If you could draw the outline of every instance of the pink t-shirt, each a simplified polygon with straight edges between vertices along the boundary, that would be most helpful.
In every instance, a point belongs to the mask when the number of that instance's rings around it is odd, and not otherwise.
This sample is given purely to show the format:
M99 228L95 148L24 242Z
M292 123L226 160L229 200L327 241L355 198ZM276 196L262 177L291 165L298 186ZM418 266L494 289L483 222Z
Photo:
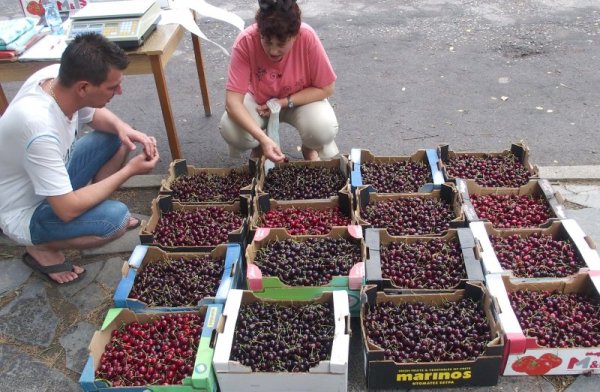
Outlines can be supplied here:
M302 23L297 37L290 51L278 62L272 62L262 48L260 41L260 34L256 24L251 25L237 37L234 43L231 60L228 71L227 90L244 94L248 92L254 96L257 103L263 104L271 98L284 98L307 87L316 87L321 88L327 86L336 80L336 76L321 42L313 29L306 24Z

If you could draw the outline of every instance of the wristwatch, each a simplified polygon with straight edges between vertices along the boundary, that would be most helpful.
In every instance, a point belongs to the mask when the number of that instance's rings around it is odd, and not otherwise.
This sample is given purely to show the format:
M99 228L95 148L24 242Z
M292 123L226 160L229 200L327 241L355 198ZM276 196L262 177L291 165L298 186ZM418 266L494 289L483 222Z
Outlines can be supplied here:
M291 96L290 94L287 98L287 108L290 109L294 108L294 103L291 98Z

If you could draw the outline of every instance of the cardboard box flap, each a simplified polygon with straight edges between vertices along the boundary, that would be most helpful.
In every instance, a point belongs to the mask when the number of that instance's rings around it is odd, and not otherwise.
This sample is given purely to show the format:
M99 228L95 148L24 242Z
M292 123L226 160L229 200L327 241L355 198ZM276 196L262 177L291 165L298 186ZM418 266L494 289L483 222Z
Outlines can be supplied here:
M329 367L328 371L334 373L343 373L347 372L350 337L350 316L348 296L345 290L333 291L333 307L335 327L334 337L332 346L331 357L329 361Z
M222 314L223 321L222 330L219 330L213 358L213 364L215 372L230 372L230 358L234 335L235 328L243 294L243 290L233 289L235 290L230 290L229 295Z
M492 245L486 229L487 224L491 227L490 223L480 221L470 223L470 228L479 246L478 247L485 273L488 274L498 274L504 272L502 268Z
M426 152L428 161L432 172L432 176L433 184L443 184L445 181L443 175L440 169L441 162L438 158L437 153L435 149L427 149Z
M381 229L371 228L367 228L365 231L365 241L367 248L369 251L374 250L380 250L380 233Z
M351 290L360 290L361 287L364 280L365 274L365 262L361 261L352 266L349 272L348 277L348 288Z
M136 245L128 260L128 264L131 268L135 268L135 269L139 268L142 262L148 251L148 246L146 245Z
M122 277L117 286L115 292L113 296L113 300L116 306L120 308L127 308L127 299L133 287L136 275L136 270L127 268L129 267L126 261L123 266L123 269L128 269L127 273Z
M84 391L91 391L96 390L95 377L94 362L92 356L90 355L87 360L82 371L79 379L79 383Z
M211 373L214 349L210 346L214 335L214 331L216 327L222 311L222 304L211 304L207 306L201 336L196 353L193 371L191 377L191 385L196 388L203 390L210 391L214 386L210 385L212 376Z
M187 175L189 172L187 163L185 159L175 159L171 164L169 170L169 171L173 170L173 174L175 178L180 176Z

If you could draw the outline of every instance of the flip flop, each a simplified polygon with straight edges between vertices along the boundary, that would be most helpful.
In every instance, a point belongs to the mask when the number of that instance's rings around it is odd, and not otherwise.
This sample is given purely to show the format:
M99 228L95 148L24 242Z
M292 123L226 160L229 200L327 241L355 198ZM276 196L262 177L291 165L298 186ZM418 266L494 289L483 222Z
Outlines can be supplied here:
M71 281L63 283L60 283L53 279L48 275L51 273L56 273L74 271L74 267L72 263L66 260L63 263L49 266L43 266L34 258L27 252L22 255L22 261L35 272L39 274L44 280L57 284L64 285L70 284L80 280L86 271L85 269L80 273L79 273L77 278Z
M139 227L141 224L141 220L132 216L129 219L129 223L127 227L127 230L132 230Z

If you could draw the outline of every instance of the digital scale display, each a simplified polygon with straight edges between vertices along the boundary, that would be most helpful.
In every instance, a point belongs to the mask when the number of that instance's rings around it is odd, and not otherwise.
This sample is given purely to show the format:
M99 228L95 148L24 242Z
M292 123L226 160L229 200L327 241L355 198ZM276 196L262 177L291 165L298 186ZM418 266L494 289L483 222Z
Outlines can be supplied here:
M156 0L138 0L136 1L127 1L111 2L91 3L71 17L72 21L68 36L68 41L73 40L76 36L88 32L100 33L120 46L126 48L136 47L142 44L155 28L160 16L160 7Z
M138 28L139 20L135 19L129 20L121 20L103 21L101 22L95 21L91 23L80 22L73 26L71 30L72 34L76 36L86 32L92 32L101 34L109 38L114 37L136 37L138 33Z

